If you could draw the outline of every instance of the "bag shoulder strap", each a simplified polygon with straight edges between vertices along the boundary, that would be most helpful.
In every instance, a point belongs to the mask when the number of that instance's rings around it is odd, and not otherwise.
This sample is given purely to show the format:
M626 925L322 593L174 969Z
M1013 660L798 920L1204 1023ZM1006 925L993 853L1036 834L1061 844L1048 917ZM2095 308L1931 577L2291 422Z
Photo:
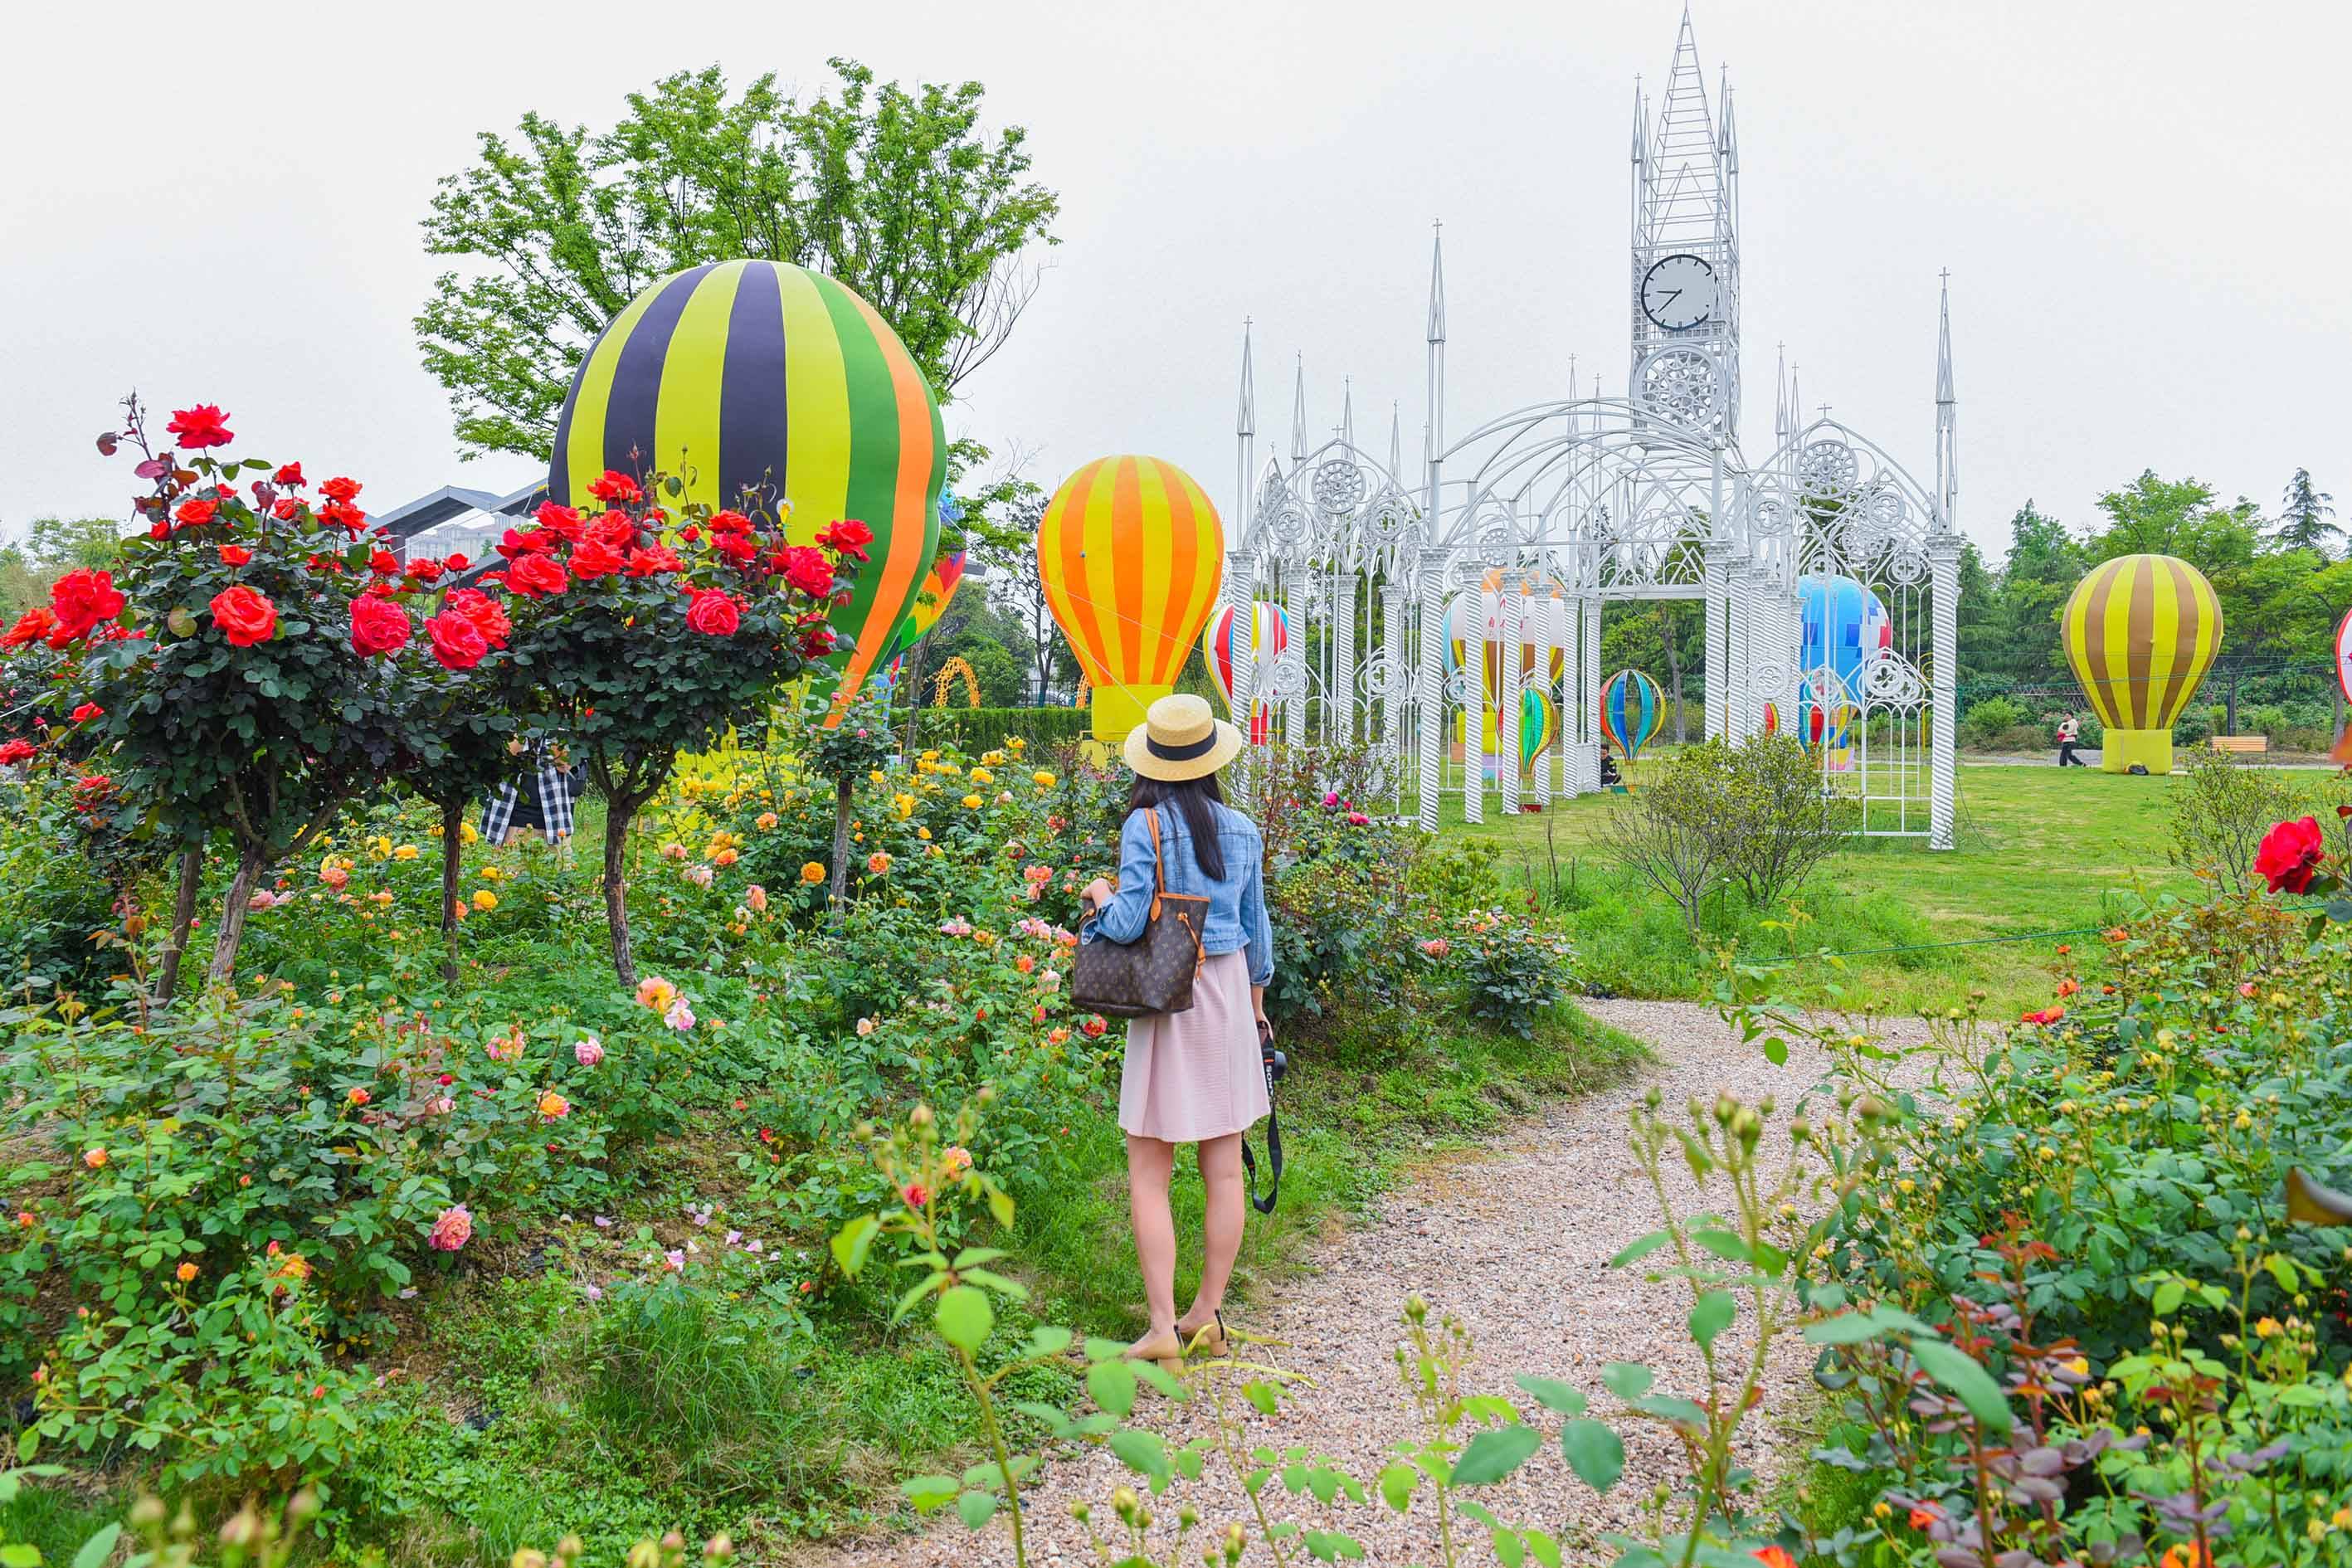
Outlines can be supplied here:
M1148 812L1147 824L1152 844L1154 863L1154 883L1150 919L1157 921L1161 913L1160 894L1164 891L1165 882L1158 806L1152 806Z

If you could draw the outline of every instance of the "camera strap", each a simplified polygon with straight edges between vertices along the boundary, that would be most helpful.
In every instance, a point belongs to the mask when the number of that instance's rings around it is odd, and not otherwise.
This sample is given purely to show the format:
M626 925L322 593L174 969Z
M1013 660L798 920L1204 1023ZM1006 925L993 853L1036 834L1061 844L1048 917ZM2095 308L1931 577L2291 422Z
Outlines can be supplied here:
M1256 1163L1244 1135L1241 1152L1252 1204L1260 1214L1272 1215L1276 1205L1284 1163L1275 1087L1286 1069L1286 1058L1274 1047L1271 1028L1261 1022L1259 1028L1262 1069L1265 1073L1269 1107L1266 1121L1266 1140L1270 1184L1263 1198L1256 1194Z

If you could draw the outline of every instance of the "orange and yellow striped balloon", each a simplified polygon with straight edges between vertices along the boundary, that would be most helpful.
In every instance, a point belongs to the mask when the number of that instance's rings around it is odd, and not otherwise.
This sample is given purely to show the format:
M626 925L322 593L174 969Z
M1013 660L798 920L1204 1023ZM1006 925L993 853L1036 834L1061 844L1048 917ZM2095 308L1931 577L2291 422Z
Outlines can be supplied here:
M1124 455L1100 458L1074 472L1055 492L1044 514L1038 533L1039 571L1051 611L1074 649L1093 690L1094 734L1105 742L1122 742L1153 700L1168 694L1218 599L1223 565L1222 521L1204 490L1179 467L1154 457Z
M2171 730L2221 648L2224 623L2217 596L2208 581L2187 562L2167 555L2134 554L2104 563L2078 584L2061 615L2062 639L2071 666L2105 731L2102 744L2104 771L2121 773L2138 764L2153 774L2169 772L2172 761Z

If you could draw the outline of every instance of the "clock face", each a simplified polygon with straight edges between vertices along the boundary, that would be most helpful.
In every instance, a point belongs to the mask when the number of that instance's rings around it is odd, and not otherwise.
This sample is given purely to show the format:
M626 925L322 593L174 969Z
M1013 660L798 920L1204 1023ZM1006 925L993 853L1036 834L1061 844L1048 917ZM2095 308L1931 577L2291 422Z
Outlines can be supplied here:
M1686 331L1706 323L1715 313L1719 290L1711 265L1700 256L1678 252L1660 258L1645 272L1641 288L1641 302L1644 314L1656 325L1667 331Z

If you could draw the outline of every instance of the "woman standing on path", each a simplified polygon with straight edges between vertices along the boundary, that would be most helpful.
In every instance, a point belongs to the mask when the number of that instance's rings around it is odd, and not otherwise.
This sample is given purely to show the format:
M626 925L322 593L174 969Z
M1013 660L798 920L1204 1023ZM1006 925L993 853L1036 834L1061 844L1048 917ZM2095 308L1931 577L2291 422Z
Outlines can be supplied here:
M2080 733L2080 724L2074 714L2070 711L2063 714L2056 731L2058 748L2057 766L2086 766L2075 753Z
M1133 943L1146 930L1158 874L1167 891L1208 898L1192 1008L1184 1012L1145 1016L1129 1021L1118 1117L1129 1151L1131 1215L1150 1329L1130 1350L1130 1356L1171 1363L1204 1328L1206 1354L1226 1353L1220 1309L1241 1243L1246 1210L1242 1158L1243 1134L1270 1110L1258 1040L1275 958L1262 879L1263 842L1256 825L1223 802L1215 774L1243 746L1237 728L1215 719L1204 699L1181 693L1157 700L1125 743L1125 758L1136 776L1121 836L1118 882L1097 879L1082 890L1081 899L1098 911L1087 938ZM1177 1143L1194 1142L1206 1195L1203 1262L1197 1296L1180 1318L1173 1304L1175 1241L1169 1191ZM1157 868L1150 825L1156 816L1160 842Z

